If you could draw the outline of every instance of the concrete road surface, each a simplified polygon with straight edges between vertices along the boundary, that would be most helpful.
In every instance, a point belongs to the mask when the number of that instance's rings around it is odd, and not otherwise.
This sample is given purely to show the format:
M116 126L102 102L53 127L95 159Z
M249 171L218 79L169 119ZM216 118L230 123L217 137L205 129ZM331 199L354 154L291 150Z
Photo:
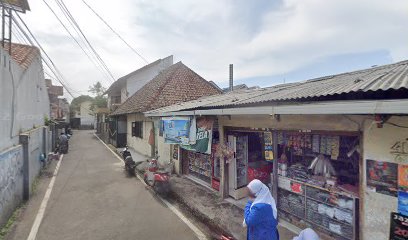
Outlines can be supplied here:
M133 178L128 178L124 173L122 163L93 135L93 131L76 131L70 142L70 152L65 155L58 173L52 193L45 211L44 217L37 234L37 240L59 240L82 239L94 240L113 239L130 239L145 240L162 239L187 240L198 239L192 230L177 216L150 193L140 181ZM17 225L7 239L27 239L33 220L43 197L35 196L33 200L18 221ZM43 184L39 189L46 189L47 184Z

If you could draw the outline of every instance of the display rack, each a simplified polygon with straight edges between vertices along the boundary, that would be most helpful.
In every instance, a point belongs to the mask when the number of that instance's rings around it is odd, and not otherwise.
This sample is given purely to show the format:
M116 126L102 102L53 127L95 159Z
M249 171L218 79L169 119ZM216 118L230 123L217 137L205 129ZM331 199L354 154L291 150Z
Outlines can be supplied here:
M203 180L209 183L210 183L211 173L212 169L211 166L210 155L202 154L191 152L188 153L189 161L189 169L190 173L191 173Z
M335 235L337 239L346 239L355 240L356 239L357 214L358 198L345 193L335 191L331 191L327 189L315 186L292 179L280 176L278 177L278 189L279 193L278 206L278 210L279 210L304 220L310 224L323 229L329 233Z

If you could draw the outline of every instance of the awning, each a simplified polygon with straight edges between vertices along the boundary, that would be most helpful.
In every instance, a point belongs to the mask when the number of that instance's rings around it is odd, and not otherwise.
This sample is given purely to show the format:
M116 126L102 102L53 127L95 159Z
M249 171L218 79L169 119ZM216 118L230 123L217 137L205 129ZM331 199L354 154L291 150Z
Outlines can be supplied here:
M349 115L360 114L408 114L408 99L402 99L400 100L377 100L355 101L342 101L312 102L307 102L281 105L265 106L246 107L210 109L204 110L179 111L173 112L149 113L145 113L145 116L150 117L168 116L205 115L272 115L276 114L289 115L296 115L337 114L351 114Z

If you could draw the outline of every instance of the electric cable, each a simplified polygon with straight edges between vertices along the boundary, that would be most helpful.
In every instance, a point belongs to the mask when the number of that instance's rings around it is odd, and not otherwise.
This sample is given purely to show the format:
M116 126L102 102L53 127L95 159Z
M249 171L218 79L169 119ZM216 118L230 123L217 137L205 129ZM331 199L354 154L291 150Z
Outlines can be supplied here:
M106 20L103 19L101 15L96 12L85 0L82 0L82 1L97 17L113 32L118 38L136 54L147 64L149 64L145 57L144 57L135 49L116 31L108 24Z
M48 67L50 71L54 74L56 78L63 86L67 91L69 95L74 98L74 96L68 86L68 84L64 83L63 76L56 66L53 61L45 51L40 44L26 24L17 12L16 13L16 14L31 36L37 44L37 45L40 49L45 55L50 63L49 63L41 56L44 62ZM30 37L23 29L18 22L14 16L12 18L15 23L20 30L22 31L26 38L30 43L31 45L35 46Z
M51 7L45 0L43 0L43 1L51 12L52 12L55 17L63 27L70 36L81 49L88 58L95 66L100 72L100 69L98 69L99 65L97 65L87 52L85 50L81 44L78 41L72 34L62 21L58 16L54 10ZM106 74L105 76L103 72L102 75L104 77L106 77Z
M76 21L69 10L66 6L64 2L64 1L61 0L62 6L63 4L63 9L66 11L73 22L88 45L92 51L102 64L114 82L116 80L112 73L104 61L97 52L92 45ZM57 1L59 0L54 0Z

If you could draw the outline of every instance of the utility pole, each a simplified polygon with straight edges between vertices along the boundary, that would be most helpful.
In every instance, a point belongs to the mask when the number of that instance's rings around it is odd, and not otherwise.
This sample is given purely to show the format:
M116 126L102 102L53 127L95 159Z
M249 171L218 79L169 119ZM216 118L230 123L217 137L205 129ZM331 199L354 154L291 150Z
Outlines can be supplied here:
M0 0L0 6L2 14L1 25L1 45L3 49L6 49L6 45L8 45L8 50L10 55L11 55L12 47L11 42L12 44L12 27L13 11L17 11L23 13L24 13L28 10L30 10L27 0ZM6 21L8 24L8 26L6 26Z

